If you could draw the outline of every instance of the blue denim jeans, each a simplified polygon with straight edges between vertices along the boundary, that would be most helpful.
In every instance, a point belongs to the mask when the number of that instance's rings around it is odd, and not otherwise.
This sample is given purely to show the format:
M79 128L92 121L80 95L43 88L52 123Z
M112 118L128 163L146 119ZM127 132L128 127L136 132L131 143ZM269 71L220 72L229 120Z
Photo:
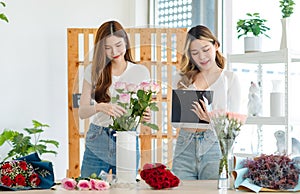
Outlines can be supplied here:
M88 177L95 172L98 176L102 170L108 173L111 169L113 174L116 174L116 136L114 136L115 132L108 128L95 125L95 124L91 123L88 131L86 136L85 149L81 169L81 177ZM138 168L140 155L139 150L138 136L137 141L136 148L137 152L137 159L136 163Z
M190 132L181 128L176 144L173 162L172 170L180 179L185 180L197 180L214 179L218 179L219 161L221 157L221 153L219 145L217 138L212 130L207 130L204 132Z

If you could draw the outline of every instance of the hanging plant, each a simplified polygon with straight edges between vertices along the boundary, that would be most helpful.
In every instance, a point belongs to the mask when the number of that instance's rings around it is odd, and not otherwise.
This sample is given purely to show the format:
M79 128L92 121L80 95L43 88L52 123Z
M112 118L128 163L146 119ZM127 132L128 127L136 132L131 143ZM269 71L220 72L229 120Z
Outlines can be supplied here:
M279 3L280 1L280 6L282 14L282 17L285 18L292 16L290 15L293 14L294 4L295 6L294 0L280 0Z
M4 21L8 22L8 19L4 13L0 13L0 20L4 20ZM6 5L4 2L0 1L0 5L3 7L7 6Z

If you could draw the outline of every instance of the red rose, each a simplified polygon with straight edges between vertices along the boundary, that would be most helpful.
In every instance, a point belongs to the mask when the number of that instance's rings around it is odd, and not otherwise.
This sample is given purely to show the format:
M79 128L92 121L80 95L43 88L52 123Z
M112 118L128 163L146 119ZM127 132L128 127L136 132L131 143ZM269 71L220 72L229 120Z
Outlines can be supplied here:
M8 163L6 163L2 165L1 170L2 168L4 172L7 173L11 173L12 171L12 166Z
M170 179L171 187L175 187L179 185L180 181L177 177L172 178L174 179Z
M22 170L27 170L27 163L24 161L19 161L19 165Z
M4 175L4 176L1 177L1 184L11 187L9 186L12 186L13 182L9 176Z
M29 181L31 186L38 186L39 185L41 181L38 175L38 174L35 173L33 174L29 177Z
M162 187L165 188L170 188L171 186L170 182L169 181L165 181L162 183Z
M146 163L143 167L143 169L150 169L154 168L154 165L152 164Z
M21 186L26 186L26 179L22 174L18 174L15 178L14 181L16 185Z

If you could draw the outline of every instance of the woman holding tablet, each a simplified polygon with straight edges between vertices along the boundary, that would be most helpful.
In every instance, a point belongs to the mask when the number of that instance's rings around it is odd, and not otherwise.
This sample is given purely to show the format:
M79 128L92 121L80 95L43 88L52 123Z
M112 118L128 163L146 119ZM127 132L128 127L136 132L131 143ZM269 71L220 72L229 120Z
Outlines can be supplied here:
M225 70L225 59L219 49L220 43L210 30L206 27L202 25L198 25L189 30L186 38L185 47L180 66L180 71L177 75L175 84L177 89L208 90L213 91L212 108L226 110L234 112L239 112L240 104L240 84L237 75L233 72ZM219 160L221 156L220 148L217 138L212 129L190 128L181 128L177 139L172 170L180 179L185 180L218 179ZM192 104L192 111L197 115L199 119L209 122L209 119L204 101L200 100Z

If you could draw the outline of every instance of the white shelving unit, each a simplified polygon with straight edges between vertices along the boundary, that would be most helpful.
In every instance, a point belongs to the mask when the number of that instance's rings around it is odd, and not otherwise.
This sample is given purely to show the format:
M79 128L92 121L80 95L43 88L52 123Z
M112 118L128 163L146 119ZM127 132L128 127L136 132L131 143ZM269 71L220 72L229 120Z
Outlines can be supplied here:
M276 51L264 52L260 52L240 54L229 54L227 57L227 61L229 69L232 69L232 63L249 64L257 64L257 81L262 83L263 73L262 69L265 64L284 64L284 91L285 95L284 102L284 117L270 117L266 116L258 117L248 117L246 124L250 124L257 125L258 129L258 135L259 153L262 149L262 138L260 134L263 132L261 130L263 125L282 125L285 127L286 135L286 149L290 154L291 150L291 143L289 133L290 127L293 125L300 124L300 119L294 116L291 116L289 110L291 107L291 103L289 103L289 91L291 90L290 85L291 81L289 76L291 72L289 67L291 63L296 62L300 62L300 54L293 52L288 49L283 49Z

